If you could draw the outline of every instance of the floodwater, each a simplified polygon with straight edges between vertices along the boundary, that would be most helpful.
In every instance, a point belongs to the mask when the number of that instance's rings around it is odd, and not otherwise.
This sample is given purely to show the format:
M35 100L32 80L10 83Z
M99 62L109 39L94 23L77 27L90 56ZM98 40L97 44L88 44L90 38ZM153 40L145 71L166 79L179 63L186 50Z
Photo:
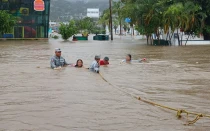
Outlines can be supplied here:
M140 40L122 39L117 38L114 42L85 41L75 42L64 42L60 40L49 39L49 41L0 41L0 131L210 131L210 118L201 118L196 124L189 126L185 126L186 119L177 120L176 116L176 112L163 109L139 101L124 93L125 92L168 106L206 114L210 114L210 46L165 47L146 46L144 41ZM66 67L61 70L53 70L49 68L50 57L54 54L54 48L59 47L63 50L62 55L69 63L75 63L77 59L82 58L86 67L92 62L95 55L110 56L110 66L100 68L103 75L113 86L106 82L97 74L90 72L86 69L79 69L72 67ZM146 63L118 64L128 53L132 54L133 59L147 58L148 62ZM116 86L122 90L114 88Z

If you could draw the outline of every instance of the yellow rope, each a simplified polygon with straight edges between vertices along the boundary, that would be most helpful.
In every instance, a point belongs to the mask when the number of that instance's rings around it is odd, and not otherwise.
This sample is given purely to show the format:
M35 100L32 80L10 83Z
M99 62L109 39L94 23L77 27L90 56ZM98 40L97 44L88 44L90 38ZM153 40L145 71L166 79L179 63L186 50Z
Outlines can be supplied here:
M187 116L187 120L188 118L189 113L190 115L194 115L196 116L195 119L190 121L189 119L188 122L185 124L183 125L191 125L195 123L200 119L203 117L205 117L210 118L210 115L203 114L194 112L190 112L185 110L179 109L174 108L162 105L148 100L143 99L140 97L139 97L127 92L124 90L120 88L119 87L112 84L105 79L101 73L99 73L102 79L110 85L116 88L122 92L136 99L149 104L155 106L160 107L166 109L173 110L171 111L176 111L177 113L177 115L176 115L179 120L182 116L182 114L186 114Z

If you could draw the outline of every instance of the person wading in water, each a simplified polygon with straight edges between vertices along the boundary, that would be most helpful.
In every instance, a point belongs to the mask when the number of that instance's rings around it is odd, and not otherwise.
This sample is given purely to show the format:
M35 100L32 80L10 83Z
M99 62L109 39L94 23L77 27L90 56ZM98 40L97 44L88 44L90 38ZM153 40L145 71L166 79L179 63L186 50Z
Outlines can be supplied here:
M60 48L56 48L55 50L55 54L51 59L51 60L50 64L52 69L59 69L64 66L69 65L70 65L70 64L66 62L66 61L61 55L61 49Z

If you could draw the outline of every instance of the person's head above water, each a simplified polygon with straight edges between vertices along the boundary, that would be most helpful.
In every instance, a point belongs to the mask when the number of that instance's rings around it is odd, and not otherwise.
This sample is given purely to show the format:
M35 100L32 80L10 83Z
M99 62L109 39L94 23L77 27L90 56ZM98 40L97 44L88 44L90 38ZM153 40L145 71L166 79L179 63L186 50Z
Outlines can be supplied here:
M59 48L55 48L55 55L58 57L62 56L61 55L61 49Z
M127 54L126 59L127 62L131 61L132 57L131 54Z
M98 63L100 60L100 56L96 55L95 58L95 59Z
M78 59L76 63L75 67L83 67L83 61L80 59Z
M109 57L104 57L104 63L105 65L109 64Z

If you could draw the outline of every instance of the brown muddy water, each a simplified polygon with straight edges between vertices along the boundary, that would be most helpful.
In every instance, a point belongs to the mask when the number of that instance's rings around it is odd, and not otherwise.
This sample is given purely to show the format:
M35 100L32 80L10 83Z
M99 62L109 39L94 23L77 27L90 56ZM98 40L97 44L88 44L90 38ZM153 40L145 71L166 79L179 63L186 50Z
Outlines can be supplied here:
M111 83L125 91L161 104L186 110L210 114L210 46L165 47L146 46L144 41L139 40L121 39L117 39L112 42L87 41L75 42L62 42L62 40L57 40L49 39L49 41L0 41L0 131L210 131L210 118L202 118L196 124L189 126L185 126L186 119L178 120L175 112L152 106L132 98L109 84L102 79L100 75L90 72L86 69L79 69L72 67L66 67L61 70L53 70L49 68L50 57L54 54L54 48L58 47L63 50L62 55L69 63L75 63L78 58L83 59L86 68L92 62L95 55L107 56L111 58L109 67L101 67L101 71L106 79ZM128 53L132 54L133 59L147 58L148 62L146 63L118 64Z

